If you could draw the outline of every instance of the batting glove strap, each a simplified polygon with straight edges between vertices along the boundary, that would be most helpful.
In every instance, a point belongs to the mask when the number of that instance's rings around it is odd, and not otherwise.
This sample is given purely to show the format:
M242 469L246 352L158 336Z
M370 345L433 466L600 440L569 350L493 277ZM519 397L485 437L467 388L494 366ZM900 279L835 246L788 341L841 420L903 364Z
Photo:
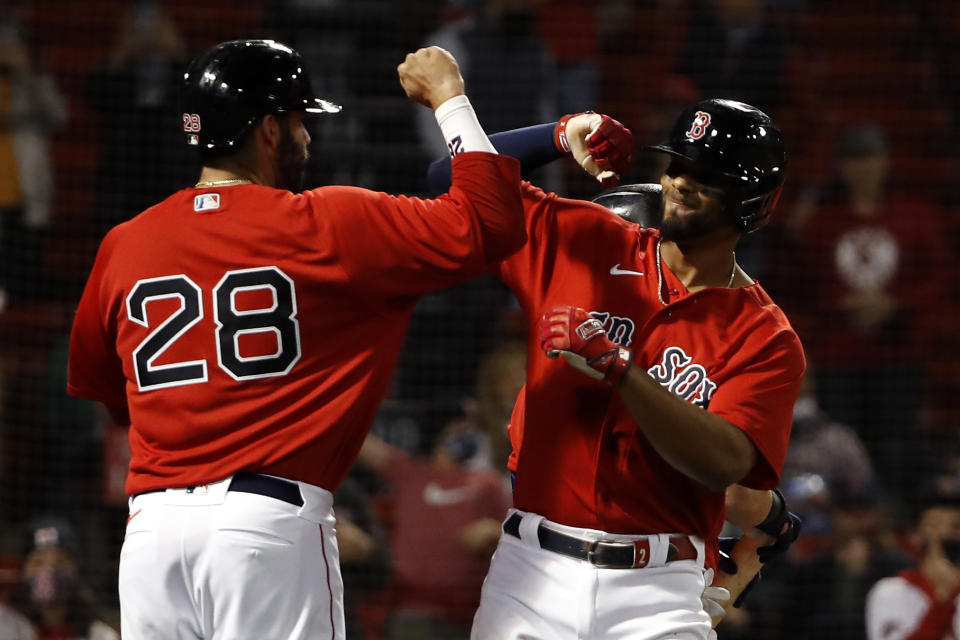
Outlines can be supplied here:
M604 353L597 357L587 361L590 366L595 369L604 373L604 380L614 386L618 386L626 375L631 363L632 352L628 349L619 346L614 349Z
M766 563L777 556L785 554L799 535L802 528L802 521L799 516L788 511L785 499L780 490L774 489L773 504L765 520L755 527L775 539L775 544L757 548L757 552L761 562Z
M567 125L571 119L583 113L593 113L588 111L574 114L568 114L563 116L557 123L554 130L554 144L559 151L568 155L571 151L569 142L566 133Z
M778 538L787 519L787 511L785 499L779 489L774 489L772 505L764 521L757 525L756 528L774 538Z
M632 355L631 351L614 343L608 338L601 322L580 308L569 306L558 306L545 313L539 322L541 347L549 358L561 355L572 366L590 377L616 385L620 383L629 368Z

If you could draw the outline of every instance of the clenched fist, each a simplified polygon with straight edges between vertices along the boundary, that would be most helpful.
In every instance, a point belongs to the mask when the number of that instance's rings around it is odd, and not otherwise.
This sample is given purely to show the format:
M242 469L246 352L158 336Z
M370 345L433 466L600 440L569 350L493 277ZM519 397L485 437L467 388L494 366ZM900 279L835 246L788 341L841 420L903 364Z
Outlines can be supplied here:
M555 132L555 143L561 151L571 154L586 172L593 176L605 187L616 186L620 176L628 170L633 158L633 139L632 132L618 121L604 114L586 112L577 114L566 115L558 122Z
M435 45L408 54L403 62L397 68L400 82L408 97L434 110L448 99L465 93L464 84L456 59L447 51Z
M630 365L632 355L630 350L619 346L609 339L601 323L582 308L564 305L555 307L544 314L539 322L539 328L541 347L548 357L562 356L566 362L578 370L596 380L603 380L615 386L623 379Z

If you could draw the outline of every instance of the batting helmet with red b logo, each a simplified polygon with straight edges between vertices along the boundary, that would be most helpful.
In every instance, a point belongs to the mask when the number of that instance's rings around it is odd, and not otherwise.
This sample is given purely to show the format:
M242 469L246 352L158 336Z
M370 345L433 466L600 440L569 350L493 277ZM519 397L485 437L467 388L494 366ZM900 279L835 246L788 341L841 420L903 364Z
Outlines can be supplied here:
M778 198L785 179L786 157L782 134L767 114L745 103L722 99L709 99L697 103L684 110L676 121L665 144L649 147L650 150L665 153L681 161L694 179L727 189L729 210L736 226L746 232L758 229L767 222Z

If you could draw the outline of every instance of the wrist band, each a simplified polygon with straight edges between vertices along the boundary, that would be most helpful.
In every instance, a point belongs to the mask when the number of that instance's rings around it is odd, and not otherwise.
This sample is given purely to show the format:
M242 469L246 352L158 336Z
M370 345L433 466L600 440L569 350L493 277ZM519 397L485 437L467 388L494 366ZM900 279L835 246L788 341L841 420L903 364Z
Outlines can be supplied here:
M627 372L631 365L632 351L623 347L618 347L616 357L605 377L610 382L615 386L619 385L625 377Z
M562 153L570 153L570 148L566 133L566 128L569 120L579 114L566 114L557 123L554 132L554 143L557 149Z
M479 151L497 154L496 150L490 142L477 119L475 112L466 95L460 95L449 99L439 106L435 111L436 118L451 156L470 151Z
M580 113L564 115L557 123L554 130L554 143L557 149L562 153L566 154L571 152L568 138L566 134L567 125L571 119L577 116L587 114L593 114L593 110L588 110Z
M773 497L771 507L764 521L755 527L774 538L778 537L785 521L787 512L785 499L782 494L777 488L772 491Z

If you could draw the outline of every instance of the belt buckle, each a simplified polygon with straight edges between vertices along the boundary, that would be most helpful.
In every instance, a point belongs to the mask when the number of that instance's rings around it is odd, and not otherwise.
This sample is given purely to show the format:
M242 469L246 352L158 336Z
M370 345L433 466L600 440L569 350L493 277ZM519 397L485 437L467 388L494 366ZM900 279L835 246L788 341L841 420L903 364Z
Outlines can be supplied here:
M599 559L599 552L602 545L612 547L631 547L634 551L634 561L635 559L636 549L633 544L606 541L600 540L595 540L588 543L586 550L587 561L597 568L619 569L628 568L632 568L621 564L611 564L603 562Z
M610 568L610 566L602 562L598 559L597 554L601 540L594 540L587 543L586 558L589 563L599 568Z

